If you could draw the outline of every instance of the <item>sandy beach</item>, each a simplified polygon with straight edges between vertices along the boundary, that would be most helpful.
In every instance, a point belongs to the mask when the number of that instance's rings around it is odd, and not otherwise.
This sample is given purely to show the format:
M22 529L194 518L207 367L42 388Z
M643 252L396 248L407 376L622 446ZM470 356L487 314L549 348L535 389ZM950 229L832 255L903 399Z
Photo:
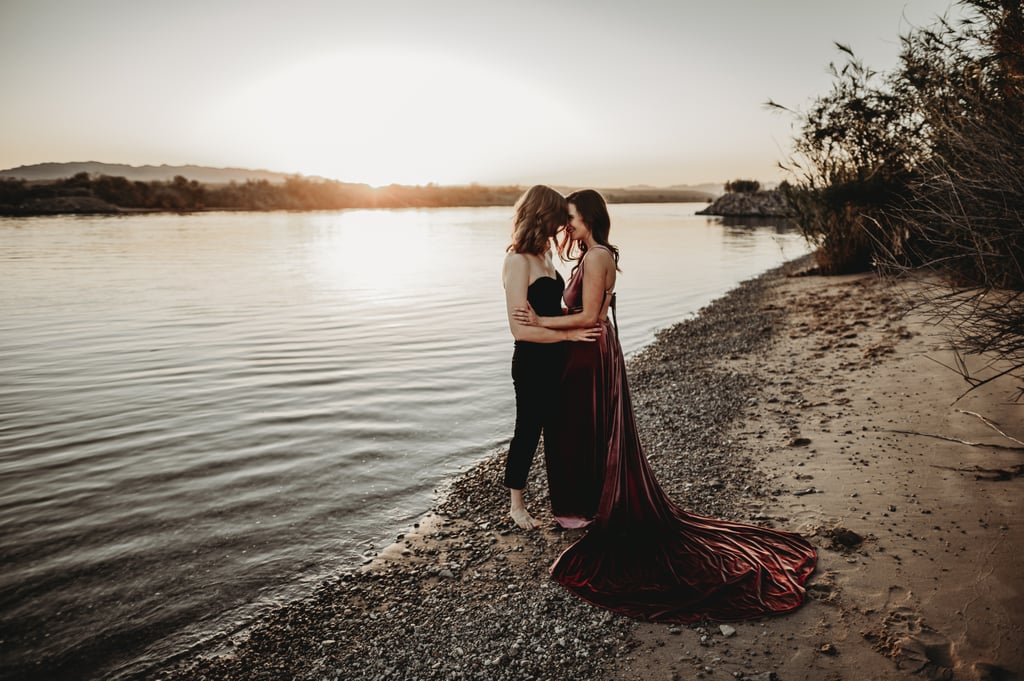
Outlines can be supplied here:
M1020 558L1024 529L1020 520L1024 451L1024 411L1013 379L997 380L960 398L968 386L955 371L943 330L909 306L920 284L888 281L871 274L841 277L795 276L805 261L775 270L742 285L686 321L659 333L655 342L629 359L630 382L644 447L661 484L678 503L692 512L799 531L817 547L820 560L804 606L791 614L749 621L682 626L637 622L584 604L547 578L547 567L581 532L558 530L547 509L542 459L535 464L527 502L544 527L530 533L516 529L506 515L507 494L500 483L504 452L499 450L440 492L436 508L361 567L323 583L307 598L283 605L244 631L225 635L151 676L161 679L684 679L811 680L1024 679L1024 578Z

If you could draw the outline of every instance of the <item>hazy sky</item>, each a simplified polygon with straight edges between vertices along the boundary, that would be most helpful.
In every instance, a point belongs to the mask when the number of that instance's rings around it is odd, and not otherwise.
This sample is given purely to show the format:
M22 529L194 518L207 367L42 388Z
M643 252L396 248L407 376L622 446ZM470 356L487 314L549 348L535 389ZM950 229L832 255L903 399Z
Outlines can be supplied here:
M0 0L0 168L50 161L99 161L135 164L195 164L269 169L372 183L544 183L587 186L694 184L743 177L772 181L783 178L775 167L789 146L791 120L762 107L768 98L797 107L829 89L828 62L840 59L833 42L849 44L869 65L886 70L896 63L899 34L948 10L951 0L562 0L502 2L443 0L291 0L284 2L225 0Z

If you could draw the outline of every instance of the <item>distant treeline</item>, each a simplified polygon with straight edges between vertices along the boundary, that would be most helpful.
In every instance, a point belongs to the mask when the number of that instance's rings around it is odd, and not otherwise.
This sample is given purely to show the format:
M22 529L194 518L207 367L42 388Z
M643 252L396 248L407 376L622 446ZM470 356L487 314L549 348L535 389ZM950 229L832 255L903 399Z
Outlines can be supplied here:
M519 186L486 186L477 184L450 186L428 184L420 186L398 185L377 188L367 185L328 180L317 180L296 176L279 183L257 180L219 185L203 184L179 175L170 181L134 181L121 177L103 175L94 177L82 172L69 178L52 181L30 181L22 179L0 179L0 215L33 215L63 213L112 213L146 211L192 212L214 210L322 210L360 208L384 208L512 205L526 188ZM710 196L700 191L664 189L612 189L602 191L609 201L615 203L642 202L689 202L706 201Z

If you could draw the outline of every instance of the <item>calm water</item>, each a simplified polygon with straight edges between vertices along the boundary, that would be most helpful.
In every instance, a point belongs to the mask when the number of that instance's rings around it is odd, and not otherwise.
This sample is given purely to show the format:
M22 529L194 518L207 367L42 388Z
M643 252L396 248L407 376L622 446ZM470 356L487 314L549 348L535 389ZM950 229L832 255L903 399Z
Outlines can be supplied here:
M0 673L9 678L113 678L142 671L216 632L239 628L264 606L298 595L329 573L355 565L429 508L438 484L507 443L512 428L511 345L504 314L500 268L511 225L509 208L453 209L0 220L0 557ZM655 330L686 317L737 283L806 251L798 235L762 222L733 227L693 214L702 204L612 205L613 240L623 251L618 291L622 343L628 354L650 341Z

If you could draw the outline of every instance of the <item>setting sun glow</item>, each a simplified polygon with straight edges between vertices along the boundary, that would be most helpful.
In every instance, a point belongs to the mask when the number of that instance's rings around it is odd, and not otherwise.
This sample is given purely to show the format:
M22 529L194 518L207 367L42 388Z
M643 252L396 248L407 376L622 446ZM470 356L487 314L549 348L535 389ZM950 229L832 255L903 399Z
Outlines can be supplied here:
M525 152L547 139L553 151L568 137L584 134L559 98L495 69L438 55L404 53L393 49L361 49L287 67L228 93L196 125L209 139L203 141L248 164L378 185L485 182L493 167L527 167L538 160Z

